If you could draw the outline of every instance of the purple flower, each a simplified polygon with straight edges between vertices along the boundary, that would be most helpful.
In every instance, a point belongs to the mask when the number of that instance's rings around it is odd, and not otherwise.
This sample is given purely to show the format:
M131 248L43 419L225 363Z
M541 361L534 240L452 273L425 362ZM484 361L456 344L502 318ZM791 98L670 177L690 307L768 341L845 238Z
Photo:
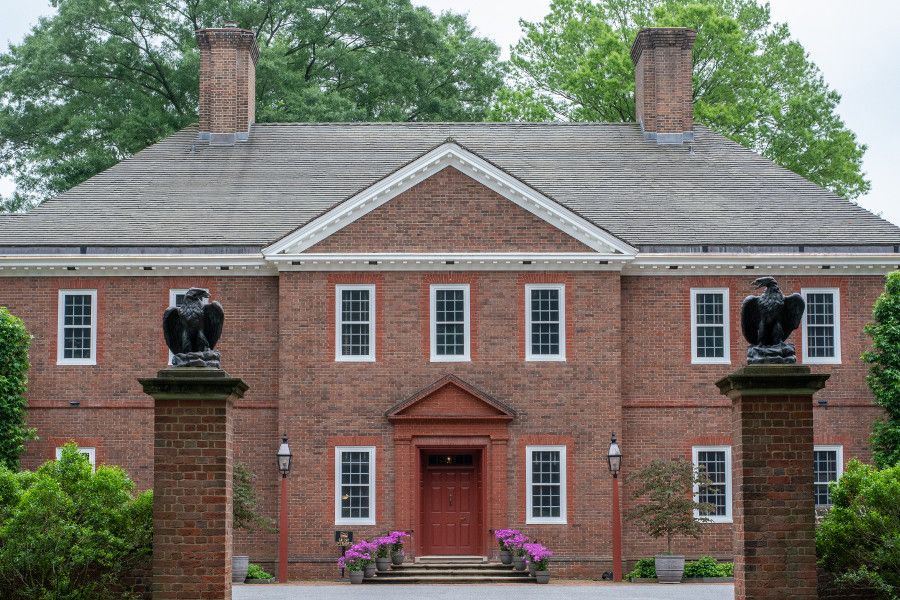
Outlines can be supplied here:
M549 559L554 553L540 543L527 543L523 545L523 549L528 557L529 562L534 563L536 570L542 571L547 570Z

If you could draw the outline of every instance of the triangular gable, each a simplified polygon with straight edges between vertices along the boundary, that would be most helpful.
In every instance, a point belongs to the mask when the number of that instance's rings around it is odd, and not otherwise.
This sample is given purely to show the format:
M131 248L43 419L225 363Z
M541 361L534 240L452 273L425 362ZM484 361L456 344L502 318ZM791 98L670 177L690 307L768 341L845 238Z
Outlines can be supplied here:
M453 375L448 375L400 402L387 411L386 415L389 420L439 419L452 420L512 420L515 416L515 411L487 394Z
M263 250L265 256L299 254L443 169L453 167L586 245L599 254L634 256L638 251L623 241L473 153L452 142L447 142L350 198Z

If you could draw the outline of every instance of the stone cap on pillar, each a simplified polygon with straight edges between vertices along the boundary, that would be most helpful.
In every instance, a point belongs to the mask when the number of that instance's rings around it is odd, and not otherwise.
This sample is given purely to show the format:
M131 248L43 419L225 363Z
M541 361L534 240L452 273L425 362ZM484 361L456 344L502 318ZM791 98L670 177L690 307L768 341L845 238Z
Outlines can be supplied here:
M156 400L226 400L230 398L241 398L249 386L240 378L230 376L227 372L222 369L203 367L171 367L158 371L157 377L139 379L145 393L151 396Z
M809 366L799 365L769 364L748 365L739 369L716 382L717 386L722 394L732 398L754 396L812 396L815 392L824 388L825 382L831 375L826 373L811 373Z

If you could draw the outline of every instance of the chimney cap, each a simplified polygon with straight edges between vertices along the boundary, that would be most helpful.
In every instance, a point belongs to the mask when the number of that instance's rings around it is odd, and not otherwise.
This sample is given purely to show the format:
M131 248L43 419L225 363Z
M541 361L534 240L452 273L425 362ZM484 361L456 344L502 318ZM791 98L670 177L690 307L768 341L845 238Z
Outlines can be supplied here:
M223 26L225 28L239 28L239 24L237 21L229 20L228 21L224 21Z
M694 29L682 27L653 27L640 29L631 47L631 57L634 63L637 64L643 51L649 49L663 47L679 47L686 50L692 49L697 33Z

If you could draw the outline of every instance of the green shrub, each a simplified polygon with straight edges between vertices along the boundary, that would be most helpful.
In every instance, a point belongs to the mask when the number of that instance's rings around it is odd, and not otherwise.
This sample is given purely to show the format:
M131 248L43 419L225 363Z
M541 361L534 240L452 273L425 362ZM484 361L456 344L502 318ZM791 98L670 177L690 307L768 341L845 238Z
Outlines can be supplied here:
M873 457L875 464L882 468L900 465L900 271L888 274L884 292L875 303L873 311L873 322L865 327L865 332L872 337L872 348L863 354L862 359L871 365L866 380L873 394L875 402L884 409L886 419L878 419L874 424L872 437Z
M235 462L233 468L233 527L248 530L259 528L266 531L275 531L272 522L258 513L258 502L253 482L254 476L247 466L242 463Z
M18 470L19 458L24 449L24 441L34 438L34 430L26 427L25 414L25 396L29 366L28 350L31 342L31 337L21 320L10 313L6 307L0 307L0 465L4 465L13 470Z
M733 577L733 563L730 562L720 563L712 557L708 556L701 556L698 560L686 562L685 567L684 576L691 578L714 577Z
M638 560L633 569L625 577L626 579L631 580L642 578L656 578L655 563L655 558L643 558Z
M147 565L152 551L152 492L134 495L134 484L119 467L101 466L94 473L87 459L72 443L63 449L60 460L47 462L35 472L14 472L0 465L0 588L7 591L9 600L29 599L50 600L104 600L126 596L123 581L137 569Z
M733 562L727 562L719 563L713 558L708 556L704 556L695 561L686 561L685 565L684 576L688 578L711 577L733 577ZM655 562L655 558L642 558L635 565L632 571L624 577L628 580L632 580L640 578L656 579Z
M250 563L248 567L247 579L270 579L274 576L270 574L262 569L258 564Z
M867 591L868 597L894 600L900 597L900 484L900 465L880 470L853 460L838 482L831 487L833 505L817 529L816 540L819 565L834 576L836 585Z

